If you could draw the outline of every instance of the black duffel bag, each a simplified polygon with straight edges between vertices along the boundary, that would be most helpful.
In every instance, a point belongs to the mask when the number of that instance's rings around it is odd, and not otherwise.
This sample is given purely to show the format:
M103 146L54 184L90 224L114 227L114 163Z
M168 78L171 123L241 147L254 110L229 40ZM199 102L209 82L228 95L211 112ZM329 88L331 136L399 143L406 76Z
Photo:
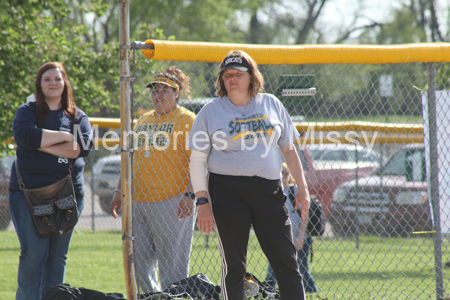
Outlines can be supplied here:
M55 286L46 292L42 300L127 300L123 294L117 293L104 293L94 290L83 288L78 288L72 287L68 284L61 284L56 286Z
M148 293L139 295L139 299L143 300L158 299L219 299L220 290L220 286L215 285L202 273L183 279L178 281L171 284L167 289L160 293Z

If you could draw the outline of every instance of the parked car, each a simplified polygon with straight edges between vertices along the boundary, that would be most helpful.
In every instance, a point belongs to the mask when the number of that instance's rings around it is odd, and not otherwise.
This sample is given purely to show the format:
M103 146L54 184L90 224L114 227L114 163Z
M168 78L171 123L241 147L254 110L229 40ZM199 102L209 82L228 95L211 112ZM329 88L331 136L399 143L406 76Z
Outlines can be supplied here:
M343 144L321 144L317 145L306 145L302 150L300 146L297 149L304 168L305 176L309 189L310 194L315 196L321 205L327 218L330 216L330 210L333 199L333 194L336 188L344 182L352 180L358 176L358 178L367 176L377 167L381 165L381 156L376 152L359 145Z
M93 179L93 193L99 197L100 206L105 213L110 213L110 206L113 196L115 190L120 179L121 169L121 154L101 158L94 164L93 169L93 176L90 178Z
M16 156L6 156L4 157L0 157L0 230L4 230L9 226L11 219L9 208L9 184L10 172L12 164Z
M372 163L378 166L381 164L381 157L379 153L362 146L358 145L358 146L350 144L320 144L318 145L310 145L309 148L314 160L323 161L333 162L336 164L341 164L342 162L361 163Z
M329 220L335 233L342 236L355 234L357 230L361 233L409 236L413 232L432 231L429 202L427 195L426 171L423 144L403 145L385 165L381 166L373 172L371 176L346 182L339 186L335 191L333 197L333 203Z

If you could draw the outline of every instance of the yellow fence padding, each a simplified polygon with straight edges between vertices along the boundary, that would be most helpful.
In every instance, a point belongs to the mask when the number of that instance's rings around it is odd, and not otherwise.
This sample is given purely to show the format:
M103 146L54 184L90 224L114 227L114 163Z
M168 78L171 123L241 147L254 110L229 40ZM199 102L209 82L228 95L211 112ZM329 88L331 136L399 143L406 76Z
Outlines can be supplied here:
M391 45L348 45L344 44L334 45L260 45L194 42L185 42L154 40L147 40L146 43L150 45L151 49L145 49L141 51L145 58L155 60L180 61L221 62L224 57L231 50L242 50L246 52L259 64L285 65L296 64L394 64L405 63L450 62L450 43L426 43Z

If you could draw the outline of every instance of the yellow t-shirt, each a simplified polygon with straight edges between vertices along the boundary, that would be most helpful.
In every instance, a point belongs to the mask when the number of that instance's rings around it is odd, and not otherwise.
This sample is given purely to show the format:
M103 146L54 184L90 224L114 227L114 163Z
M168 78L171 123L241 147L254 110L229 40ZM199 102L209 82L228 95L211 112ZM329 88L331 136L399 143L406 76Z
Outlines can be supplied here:
M153 111L145 113L138 121L134 128L134 143L136 151L134 152L133 161L133 201L139 203L158 202L168 199L185 192L189 182L189 164L190 150L186 149L189 133L195 118L195 114L183 107L179 107L166 115L158 115Z

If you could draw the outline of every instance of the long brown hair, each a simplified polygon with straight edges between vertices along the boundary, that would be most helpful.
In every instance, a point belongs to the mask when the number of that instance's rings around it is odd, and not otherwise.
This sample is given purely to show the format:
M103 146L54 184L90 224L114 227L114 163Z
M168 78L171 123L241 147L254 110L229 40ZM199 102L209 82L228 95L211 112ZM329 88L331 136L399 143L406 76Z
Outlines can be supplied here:
M220 71L222 71L224 67L224 64L227 58L232 57L239 57L243 59L247 62L250 67L248 71L251 77L251 82L249 88L249 92L251 97L253 97L260 93L264 92L263 84L264 86L264 79L262 75L258 69L257 63L245 52L241 50L231 50L224 58L222 62L219 66ZM215 83L216 89L216 95L220 97L227 95L227 91L223 79L223 72L221 72L218 78Z
M48 118L50 113L50 109L48 105L45 100L45 97L43 93L41 83L43 74L49 70L54 69L59 69L63 76L64 84L64 88L63 92L61 96L61 107L66 115L73 121L75 117L76 113L76 106L73 100L73 92L65 68L63 64L59 62L49 62L40 67L37 74L35 84L36 112L37 122L41 124L45 123Z

